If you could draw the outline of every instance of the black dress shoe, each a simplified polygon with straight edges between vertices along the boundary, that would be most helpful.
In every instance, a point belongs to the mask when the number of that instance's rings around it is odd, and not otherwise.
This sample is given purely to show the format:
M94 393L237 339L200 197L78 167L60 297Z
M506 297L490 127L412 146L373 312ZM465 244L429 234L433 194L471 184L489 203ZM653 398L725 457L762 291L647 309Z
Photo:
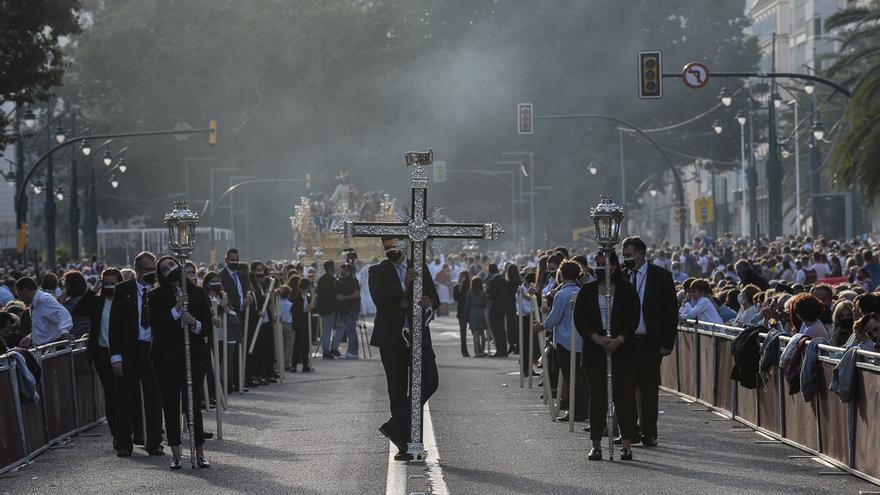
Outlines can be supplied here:
M602 459L602 452L601 448L593 447L589 452L588 456L588 460L593 461L601 461Z
M159 447L153 447L147 448L145 449L149 456L163 456L165 455L164 450L162 446L157 446Z
M658 445L657 438L641 437L641 442L644 446L649 447L655 447Z
M395 454L394 459L394 460L399 461L409 461L413 459L413 455L408 453L404 450L400 450Z
M123 448L117 451L117 457L130 457L132 453L132 449L130 448Z
M622 436L618 436L614 438L614 445L622 445ZM631 444L635 445L641 443L641 439L637 437L631 441Z
M181 468L181 463L180 459L176 458L172 458L172 459L169 466L171 470L180 470Z
M197 460L197 467L200 469L210 468L210 464L205 457L198 457Z
M214 433L212 432L207 432L207 431L203 433L203 437L206 439L213 439L214 437Z
M462 352L462 357L469 358L470 356L468 352Z
M308 366L304 366L302 370L302 372L313 372L314 370L314 369Z
M629 448L623 448L620 452L620 460L624 461L628 461L633 459L632 450Z
M395 439L387 422L381 426L378 429L380 433L391 441L399 450L399 451L406 452L407 448L405 442L398 439Z
M331 354L327 353L329 354L323 354L323 359L335 359L335 356Z

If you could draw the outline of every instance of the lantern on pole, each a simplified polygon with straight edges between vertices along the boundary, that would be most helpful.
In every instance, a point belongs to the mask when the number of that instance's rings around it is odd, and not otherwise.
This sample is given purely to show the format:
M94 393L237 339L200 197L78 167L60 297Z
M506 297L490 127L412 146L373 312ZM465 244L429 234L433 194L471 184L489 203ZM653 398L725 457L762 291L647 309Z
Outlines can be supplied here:
M176 258L180 266L181 271L185 273L184 266L187 258L195 248L196 242L196 228L199 222L198 214L189 209L186 201L179 201L174 203L174 209L165 215L164 224L169 230L169 248ZM195 445L195 438L192 366L191 362L190 329L184 319L180 318L184 337L187 402L187 414L191 465L194 470L197 466L197 461ZM188 313L187 276L184 274L180 279L181 288L179 300L183 315Z
M601 195L599 204L590 209L590 216L595 226L595 240L600 247L600 254L604 257L605 273L605 291L606 301L612 301L610 281L611 277L610 256L620 239L620 228L624 215L623 208L613 202L613 198L609 195ZM612 359L611 354L606 354L607 388L607 421L609 460L614 460L613 428L614 418ZM611 318L612 304L605 304L604 332L607 338L612 338L610 322Z
M620 229L624 215L623 208L613 202L613 198L609 195L601 195L599 204L591 208L590 212L590 216L595 225L595 241L604 249L612 249L620 240Z

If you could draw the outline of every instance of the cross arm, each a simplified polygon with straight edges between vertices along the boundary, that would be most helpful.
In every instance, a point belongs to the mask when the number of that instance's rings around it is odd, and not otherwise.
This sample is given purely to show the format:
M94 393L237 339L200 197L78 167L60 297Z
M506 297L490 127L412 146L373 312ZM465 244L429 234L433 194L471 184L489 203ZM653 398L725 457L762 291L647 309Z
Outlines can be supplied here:
M454 224L431 224L428 228L428 236L435 238L479 239L489 240L498 239L504 233L504 229L498 224L494 223Z
M346 238L359 237L375 237L392 236L407 237L407 223L392 223L362 222L347 220L337 222L333 229L339 234Z

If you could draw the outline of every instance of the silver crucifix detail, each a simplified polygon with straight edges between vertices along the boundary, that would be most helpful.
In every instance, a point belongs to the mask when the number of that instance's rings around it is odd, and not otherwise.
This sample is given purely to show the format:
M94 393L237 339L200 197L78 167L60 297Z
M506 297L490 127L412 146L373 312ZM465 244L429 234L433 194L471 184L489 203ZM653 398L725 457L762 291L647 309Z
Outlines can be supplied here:
M479 239L492 240L497 239L505 232L498 223L433 223L428 215L427 202L428 174L424 167L433 163L433 152L430 148L425 152L405 152L406 165L414 168L410 174L412 195L410 218L403 222L366 222L347 220L340 221L334 228L336 232L348 238L355 237L374 237L393 236L409 240L411 257L413 261L416 275L412 290L413 311L412 320L411 371L411 434L408 452L415 461L423 462L425 454L421 436L422 412L421 398L422 394L422 369L423 311L421 303L423 295L423 270L425 265L426 243L432 239Z

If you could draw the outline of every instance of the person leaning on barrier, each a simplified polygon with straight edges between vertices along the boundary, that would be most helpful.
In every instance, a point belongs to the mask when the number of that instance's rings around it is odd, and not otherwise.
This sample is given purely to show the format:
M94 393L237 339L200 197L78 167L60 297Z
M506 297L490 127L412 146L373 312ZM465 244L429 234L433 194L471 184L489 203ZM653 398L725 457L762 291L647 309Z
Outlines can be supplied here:
M38 346L61 340L73 340L74 336L70 332L73 326L73 322L70 313L58 302L54 296L38 288L34 279L30 277L22 277L16 281L16 289L21 300L30 306L31 333L21 339L20 346L25 347Z
M114 438L114 445L117 445L115 434L117 430L115 408L113 373L110 362L109 339L110 316L113 298L116 284L122 281L121 271L115 268L107 268L102 272L99 284L93 289L87 290L78 300L72 308L73 317L88 318L89 324L87 354L101 382L104 394L105 415L111 432Z
M872 352L880 352L880 316L876 313L869 313L858 320L853 326L853 342L846 347L857 347L861 350Z

